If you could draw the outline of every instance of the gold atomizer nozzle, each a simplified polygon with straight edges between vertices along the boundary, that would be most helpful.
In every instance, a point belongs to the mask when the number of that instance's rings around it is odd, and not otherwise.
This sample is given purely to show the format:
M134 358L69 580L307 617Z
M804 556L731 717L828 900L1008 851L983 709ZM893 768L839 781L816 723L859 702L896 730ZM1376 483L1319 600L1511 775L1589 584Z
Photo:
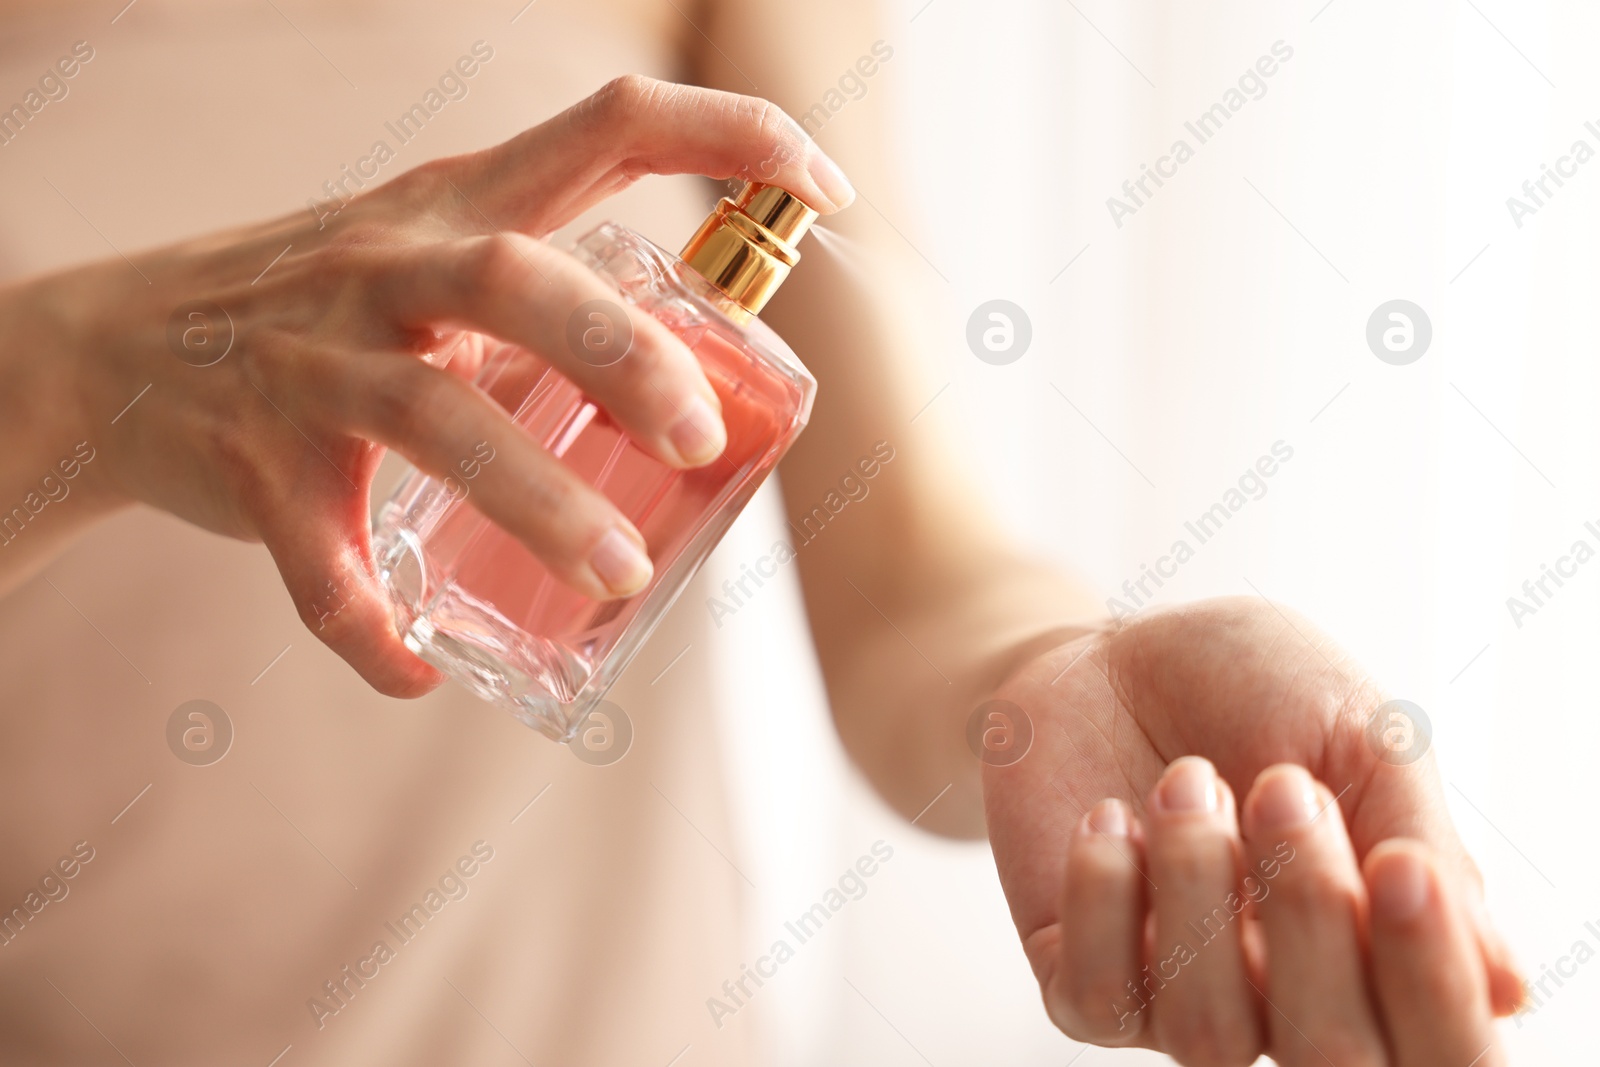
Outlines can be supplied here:
M683 248L681 260L751 314L759 312L801 256L795 246L819 214L790 193L774 186L751 182L733 199L724 198Z

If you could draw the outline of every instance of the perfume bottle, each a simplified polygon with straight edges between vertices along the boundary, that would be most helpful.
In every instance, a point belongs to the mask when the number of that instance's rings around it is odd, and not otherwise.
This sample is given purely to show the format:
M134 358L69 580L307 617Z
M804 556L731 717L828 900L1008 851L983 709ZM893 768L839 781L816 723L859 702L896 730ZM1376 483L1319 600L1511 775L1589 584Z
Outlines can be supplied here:
M576 243L575 254L625 300L659 319L693 351L721 402L728 444L720 457L695 470L672 469L641 450L598 405L546 362L521 347L503 345L486 359L475 381L538 442L611 500L643 535L655 570L644 590L626 599L592 600L558 581L529 550L478 512L461 484L411 471L376 516L374 542L379 575L393 602L397 629L409 648L454 679L555 740L570 740L803 429L811 411L816 382L787 346L755 316L800 257L794 246L817 214L783 189L751 183L733 199L723 198L677 258L618 224L604 223Z

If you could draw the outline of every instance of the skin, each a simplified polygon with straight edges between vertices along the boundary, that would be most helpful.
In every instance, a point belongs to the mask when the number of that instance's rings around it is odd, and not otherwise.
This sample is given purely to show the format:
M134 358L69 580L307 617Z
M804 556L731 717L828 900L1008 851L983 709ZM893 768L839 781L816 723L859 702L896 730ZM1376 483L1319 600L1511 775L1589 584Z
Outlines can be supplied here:
M680 467L709 462L726 442L715 395L686 346L646 313L630 312L635 342L625 363L592 367L567 348L565 323L580 303L612 294L594 274L536 236L552 231L644 173L695 172L730 178L753 161L783 159L773 177L825 210L853 195L842 176L785 117L763 102L629 77L501 147L417 168L348 206L326 230L304 213L140 255L139 275L118 260L14 286L5 292L6 350L13 382L2 498L21 499L64 442L104 441L105 461L91 468L75 518L82 522L135 502L153 504L214 532L266 544L305 622L375 688L391 696L419 696L442 680L394 634L384 595L373 578L367 515L371 481L384 447L397 448L420 467L443 478L482 441L510 460L478 484L477 505L580 591L599 598L636 593L651 577L641 536L612 504L539 448L470 380L492 339L537 352L596 398L657 458ZM191 366L168 349L168 312L195 299L226 307L236 333L231 350L211 366ZM318 608L330 587L341 590L350 607L325 621ZM111 421L149 383L140 418ZM7 559L12 583L39 560ZM256 282L279 250L295 247Z
M837 728L852 757L896 810L941 833L990 838L1004 889L1052 1018L1072 1037L1115 1045L1123 1037L1074 1027L1051 990L1065 930L1094 939L1115 915L1067 901L1072 829L1099 800L1114 798L1138 813L1169 762L1189 754L1211 757L1235 794L1246 797L1260 774L1278 763L1297 763L1344 792L1337 806L1349 825L1345 847L1362 863L1390 848L1412 849L1427 865L1439 896L1468 918L1402 956L1428 977L1469 974L1490 993L1421 1014L1470 1044L1520 1001L1522 977L1484 912L1480 877L1450 823L1431 755L1404 770L1379 761L1365 740L1366 717L1385 700L1378 686L1304 619L1290 628L1279 608L1258 600L1210 603L1113 627L1088 589L1071 576L1024 556L972 501L984 498L979 483L950 449L937 404L912 421L942 383L918 372L942 341L923 337L914 308L924 287L901 287L901 278L939 285L905 235L895 163L887 154L893 101L873 86L817 134L867 200L826 224L850 238L872 283L866 286L832 257L812 256L763 314L817 372L820 388L812 425L782 466L782 486L792 522L803 517L872 441L889 438L897 448L892 477L879 477L868 507L851 507L798 559L806 602ZM832 4L815 18L797 19L783 2L756 2L711 6L702 28L739 67L703 45L695 75L707 84L748 92L747 76L792 114L803 115L874 40L897 41L866 4ZM1035 719L1035 750L1013 768L984 766L967 746L967 722L977 706L994 697L1018 703ZM1298 982L1308 1004L1329 1002L1331 981L1314 947L1284 944L1257 982L1280 1006ZM1369 1004L1396 985L1394 973L1368 974L1369 951L1333 983L1341 1005ZM1256 1026L1236 1044L1296 1056L1259 1007L1259 993L1234 983L1230 995ZM1365 947L1374 940L1355 894L1318 912ZM1186 1027L1177 1019L1136 1042L1176 1053L1181 1062L1208 1062L1173 1044ZM1091 685L1081 673L1115 651L1115 672ZM1459 1042L1437 1035L1422 1042L1453 1053ZM1062 670L1087 650L1093 653L1053 687ZM1445 1062L1418 1052L1402 1063ZM1334 1036L1318 1036L1329 1053L1341 1047ZM1330 670L1307 636L1339 665ZM1322 861L1298 868L1321 877ZM793 48L769 47L781 35Z
M869 506L851 508L799 559L803 590L835 719L847 749L893 806L944 834L990 837L1006 892L1052 1019L1074 1038L1168 1049L1184 1063L1248 1062L1258 1052L1314 1063L1290 1038L1304 1030L1319 1049L1357 1042L1348 1063L1448 1063L1516 1002L1517 975L1482 914L1479 882L1448 821L1431 761L1395 769L1372 755L1359 725L1381 699L1376 687L1332 649L1333 670L1267 604L1212 603L1111 628L1072 579L1021 554L972 502L981 498L931 416L910 421L938 386L921 381L914 283L926 268L887 218L858 208L829 223L859 247L875 282L868 288L828 257L811 257L762 316L805 357L822 384L811 427L783 466L782 485L790 516L800 518L881 438L897 451ZM774 103L628 78L505 145L420 167L358 199L322 232L303 213L133 256L149 286L117 259L0 289L0 499L17 499L92 426L104 459L85 467L70 508L53 509L5 561L0 582L20 583L89 522L141 501L222 534L265 543L306 623L374 687L395 697L422 694L441 680L398 641L371 571L366 498L381 448L392 447L439 475L487 438L501 458L474 483L477 502L578 589L595 596L626 594L648 575L619 566L614 537L638 540L609 504L539 452L468 381L488 344L522 344L572 375L658 457L681 466L703 461L720 446L716 419L675 433L696 400L716 401L686 350L649 319L635 319L635 358L598 370L565 352L564 327L573 306L605 291L540 236L648 172L762 177L829 211L853 195L827 157L839 159L876 205L899 203L885 144L885 93L871 93L826 127L827 156L782 116L803 113L880 34L866 5L835 4L824 18L797 20L783 4L714 4L696 22L719 49L690 52L697 81L747 92L752 77ZM1132 1042L1100 1004L1154 954L1141 935L1152 911L1158 936L1242 885L1242 867L1270 837L1250 820L1285 762L1342 791L1246 927L1240 922L1139 1013ZM194 298L228 306L240 331L229 358L205 369L186 366L167 349L167 315ZM1034 723L1034 748L1013 766L984 768L966 744L966 719L990 696L1016 703ZM1209 755L1233 795L1211 813L1172 813L1150 799L1169 762ZM1431 907L1404 919L1376 905L1419 869ZM1085 812L1107 797L1124 806L1125 840L1079 830ZM1318 890L1310 923L1284 920L1302 871ZM324 626L316 607L331 582L349 605ZM138 417L109 422L149 382ZM295 249L252 287L259 270L290 242ZM793 48L766 47L780 28Z
M990 837L1012 911L1053 1020L1080 1041L1161 1049L1186 1065L1248 1064L1264 1053L1286 1064L1497 1064L1505 1062L1490 1023L1520 1002L1522 979L1483 911L1480 877L1450 823L1431 753L1412 763L1385 762L1366 725L1384 697L1368 677L1309 623L1259 601L1219 599L1085 634L1032 661L995 692L1032 725L1033 743L1021 759L984 766ZM1221 906L1232 919L1196 931Z

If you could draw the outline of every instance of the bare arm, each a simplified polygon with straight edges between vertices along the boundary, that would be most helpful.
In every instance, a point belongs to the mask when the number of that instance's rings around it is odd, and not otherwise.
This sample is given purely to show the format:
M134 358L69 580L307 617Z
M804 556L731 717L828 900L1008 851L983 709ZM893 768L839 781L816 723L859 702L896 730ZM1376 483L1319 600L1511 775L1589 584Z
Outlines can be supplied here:
M1410 763L1374 745L1369 727L1383 694L1352 661L1322 653L1315 628L1257 600L1200 602L1109 628L1084 590L1057 571L1021 557L986 517L980 486L940 443L936 408L910 421L943 382L919 379L914 367L943 355L919 327L942 284L894 228L906 228L885 148L893 59L861 98L829 112L816 138L859 185L857 206L826 225L848 235L866 257L864 280L815 250L766 315L816 372L820 387L814 422L783 468L786 509L797 526L875 440L890 440L896 452L863 502L846 506L798 556L804 591L839 731L854 757L898 810L913 816L949 783L953 789L918 822L952 834L983 833L980 795L1002 885L1052 1019L1077 1040L1162 1049L1184 1062L1252 1062L1263 1050L1280 1062L1356 1061L1412 1066L1457 1060L1504 1063L1491 1023L1521 999L1518 968L1484 912L1481 881L1450 821L1432 758ZM802 117L878 39L894 44L858 6L839 2L798 12L775 0L726 0L705 31L775 103ZM1262 907L1265 974L1244 967L1242 922L1172 979L1170 958L1144 952L1148 921L1163 947L1191 936L1177 927L1223 900L1262 894L1261 880L1239 880L1238 856L1251 854L1275 888ZM965 719L989 696L1017 706L1035 725L1034 748L1016 763L982 765L964 745ZM1261 846L1294 849L1295 865L1260 866ZM708 51L707 79L726 83L740 74ZM1151 973L1162 975L1159 996L1149 997Z
M941 384L925 371L947 339L929 336L921 310L940 298L941 280L896 230L908 226L888 151L889 100L900 77L892 52L901 42L879 24L872 5L848 0L801 6L779 0L731 0L691 15L716 47L686 26L701 81L719 88L764 96L794 115L850 176L862 195L851 209L825 225L848 238L862 256L859 274L815 245L763 316L814 371L820 386L811 425L782 467L782 489L793 529L820 532L797 551L804 595L837 726L849 751L890 803L912 817L949 784L953 787L918 823L952 835L981 836L983 821L977 762L963 740L967 715L1010 670L1100 614L1084 589L1056 570L1022 556L987 516L982 487L953 448L960 436L942 433L936 409L911 421ZM894 456L867 485L870 493L823 524L807 519L882 440ZM838 90L847 71L867 90L858 100Z

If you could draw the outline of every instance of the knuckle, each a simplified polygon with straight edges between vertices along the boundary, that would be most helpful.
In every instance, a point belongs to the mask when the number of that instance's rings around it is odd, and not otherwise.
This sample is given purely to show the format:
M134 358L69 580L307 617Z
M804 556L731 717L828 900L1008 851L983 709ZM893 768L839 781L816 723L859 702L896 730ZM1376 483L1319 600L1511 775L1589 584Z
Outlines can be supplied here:
M460 267L455 273L462 293L475 292L499 282L504 276L509 267L505 245L493 235L470 238L465 246Z
M782 168L802 158L804 154L803 136L798 127L780 107L764 99L742 96L735 104L740 121L749 132L751 158L757 161L746 165L743 174L753 180L768 181L775 179Z
M749 99L746 106L753 111L751 125L754 137L763 151L776 155L794 150L794 125L785 112L775 104L761 99Z
M518 247L509 233L471 237L465 245L458 268L452 272L456 289L454 296L463 306L473 306L492 294L523 289L531 268L530 256L536 243L530 240L526 249Z
M607 129L627 123L643 112L650 110L663 83L648 77L631 73L614 78L572 110L572 119L577 126L590 129L601 128Z

